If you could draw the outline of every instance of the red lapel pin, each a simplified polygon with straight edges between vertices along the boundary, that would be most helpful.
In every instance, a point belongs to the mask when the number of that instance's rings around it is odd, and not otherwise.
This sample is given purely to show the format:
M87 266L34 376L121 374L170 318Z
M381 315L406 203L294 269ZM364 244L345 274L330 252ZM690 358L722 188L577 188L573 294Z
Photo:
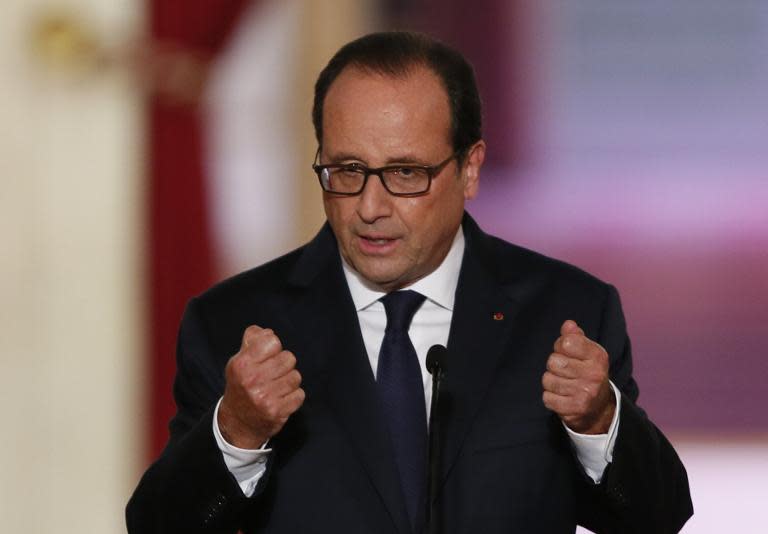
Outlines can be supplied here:
M504 319L504 315L503 312L494 312L492 316L494 321L501 321Z

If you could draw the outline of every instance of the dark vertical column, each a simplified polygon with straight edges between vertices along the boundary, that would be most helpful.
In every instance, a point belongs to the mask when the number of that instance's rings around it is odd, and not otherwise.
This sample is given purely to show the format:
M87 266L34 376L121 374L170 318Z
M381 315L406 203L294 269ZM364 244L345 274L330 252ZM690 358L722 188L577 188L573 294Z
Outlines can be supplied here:
M530 149L529 121L532 88L527 50L531 43L531 21L533 14L522 0L387 0L382 3L391 29L416 29L433 35L461 51L474 66L484 105L484 136L491 149L488 153L487 165L494 167L506 167L521 164L529 157Z

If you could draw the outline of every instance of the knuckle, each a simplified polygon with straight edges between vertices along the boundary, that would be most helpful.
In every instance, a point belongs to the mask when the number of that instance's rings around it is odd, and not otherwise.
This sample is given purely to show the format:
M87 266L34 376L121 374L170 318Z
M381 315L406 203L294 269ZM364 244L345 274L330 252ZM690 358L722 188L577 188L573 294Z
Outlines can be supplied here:
M553 371L563 370L569 366L569 359L559 354L551 354L549 361L549 369Z
M264 329L257 325L253 324L246 327L245 332L249 334L255 334L264 330Z
M250 340L254 337L260 332L262 331L261 327L254 325L250 325L244 330L243 337L243 341L246 346Z
M296 367L297 360L295 356L291 351L283 350L280 354L280 361L284 364L291 369Z
M279 418L279 407L275 399L271 398L265 399L264 407L264 411L270 419L275 420Z
M549 390L550 379L551 375L550 376L549 370L542 375L541 382L542 386L545 390Z
M574 334L568 334L563 337L563 345L566 349L573 350L577 348L579 343L579 337Z
M282 348L281 342L278 337L270 328L264 331L261 337L261 341L264 347L271 351L279 352Z
M273 330L266 328L268 329L263 329L260 331L258 336L261 342L264 343L271 341L273 338L277 338Z
M293 369L289 375L290 382L291 384L294 388L298 388L302 382L302 378L300 374L297 370Z
M255 388L252 393L252 397L256 404L265 409L266 409L269 403L268 393L262 388Z
M225 375L230 382L242 383L244 375L245 375L246 367L244 360L238 355L231 358L227 363L225 369Z

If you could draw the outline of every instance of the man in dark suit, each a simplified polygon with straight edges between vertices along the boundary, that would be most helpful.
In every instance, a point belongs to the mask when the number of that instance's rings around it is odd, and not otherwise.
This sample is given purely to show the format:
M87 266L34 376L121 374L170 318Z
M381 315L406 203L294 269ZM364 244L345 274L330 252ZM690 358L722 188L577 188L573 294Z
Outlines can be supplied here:
M180 330L175 394L178 406L167 449L146 473L127 507L130 532L416 533L428 528L447 533L567 533L580 524L598 532L676 533L692 513L686 473L672 447L637 406L629 342L616 289L577 269L485 235L464 211L464 202L476 195L486 147L481 137L480 103L471 67L458 53L419 34L388 33L368 35L341 48L317 80L313 117L319 145L315 169L323 189L328 223L309 245L218 285L189 303ZM441 429L434 489L427 498L427 422L431 377L425 368L426 351L433 344L447 345L440 403L428 421Z

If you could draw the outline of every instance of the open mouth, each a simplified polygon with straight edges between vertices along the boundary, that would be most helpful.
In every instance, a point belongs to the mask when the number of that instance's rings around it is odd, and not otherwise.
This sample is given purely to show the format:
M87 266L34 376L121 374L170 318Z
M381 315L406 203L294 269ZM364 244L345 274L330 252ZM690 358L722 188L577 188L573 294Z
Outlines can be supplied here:
M359 239L360 247L363 252L378 253L386 252L395 246L398 238L394 238L376 235L358 235Z

